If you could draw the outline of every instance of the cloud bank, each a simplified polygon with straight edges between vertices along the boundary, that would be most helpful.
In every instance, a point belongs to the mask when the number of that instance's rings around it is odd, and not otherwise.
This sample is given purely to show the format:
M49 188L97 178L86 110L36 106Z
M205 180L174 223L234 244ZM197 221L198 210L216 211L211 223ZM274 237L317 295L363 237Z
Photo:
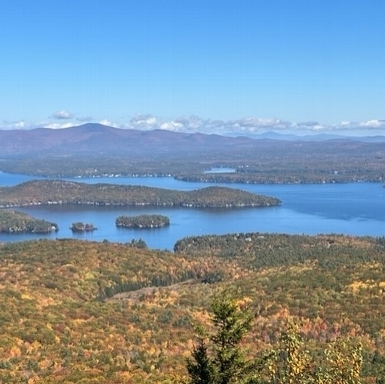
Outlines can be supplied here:
M152 130L157 129L178 132L192 133L199 132L209 134L213 134L237 136L250 136L270 131L285 134L289 134L306 135L323 133L341 135L385 135L385 119L373 119L362 122L357 122L343 121L335 125L326 125L315 121L299 122L293 122L272 118L249 117L245 118L229 120L204 119L197 116L180 117L172 120L159 118L150 114L136 114L128 120L123 122L115 122L109 119L95 120L91 117L77 117L65 109L52 114L53 121L42 121L34 123L29 123L23 120L13 122L3 121L0 127L0 129L31 129L41 127L56 129L61 129L91 122L98 123L122 129ZM66 120L61 122L58 120Z
M292 122L279 119L269 118L260 118L252 117L230 120L224 120L204 119L196 116L182 117L172 120L163 120L151 115L135 115L128 123L120 126L122 128L126 128L146 130L160 129L188 133L200 132L208 134L233 135L248 135L259 134L271 131L284 134L300 134L298 135L327 133L332 134L350 134L385 135L385 120L378 120L374 119L363 122L356 122L344 121L335 125L326 125L315 121L301 122Z

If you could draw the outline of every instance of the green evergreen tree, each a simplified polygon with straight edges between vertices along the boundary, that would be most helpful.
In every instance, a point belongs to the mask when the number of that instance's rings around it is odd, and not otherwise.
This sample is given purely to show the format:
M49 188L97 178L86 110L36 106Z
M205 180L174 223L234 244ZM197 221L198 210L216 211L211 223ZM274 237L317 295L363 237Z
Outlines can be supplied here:
M214 331L205 337L203 331L197 331L200 333L199 342L194 348L192 352L192 358L188 359L187 364L187 369L190 377L189 384L220 384L243 383L254 383L255 369L257 365L254 361L246 359L239 345L246 333L250 330L253 317L249 310L241 310L236 301L226 296L214 299L211 308L212 312L211 319Z
M325 352L325 358L320 357L315 360L313 355L308 351L300 333L299 325L293 321L289 320L277 346L271 351L253 358L246 358L241 342L246 333L251 329L252 315L248 310L242 310L235 301L225 296L214 300L211 306L211 333L198 328L199 341L192 351L191 357L187 362L187 369L189 376L188 384L335 384L361 384L362 354L362 347L360 343L351 339L338 339L334 342L328 343ZM377 383L383 382L378 378Z
M198 344L194 348L192 352L192 361L190 358L187 362L187 368L190 378L190 384L208 384L213 383L213 367L207 353L207 346L204 338L200 338Z

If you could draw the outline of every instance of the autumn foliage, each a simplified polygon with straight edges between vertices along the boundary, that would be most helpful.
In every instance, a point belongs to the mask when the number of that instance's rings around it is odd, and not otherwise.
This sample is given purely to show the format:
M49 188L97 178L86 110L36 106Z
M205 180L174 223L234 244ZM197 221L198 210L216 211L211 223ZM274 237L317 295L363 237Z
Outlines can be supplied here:
M19 242L0 245L0 383L179 383L190 379L185 359L192 358L191 351L203 354L207 347L208 357L213 358L215 351L210 343L215 342L219 323L213 323L213 300L223 292L231 292L235 313L247 311L253 315L238 343L240 353L236 360L247 362L248 372L258 373L259 379L277 383L291 380L320 380L316 383L382 383L385 376L385 329L383 321L385 314L384 296L385 243L382 238L334 236L299 236L256 234L238 234L225 236L185 239L176 253L151 250L136 246L136 242L124 244L67 240ZM206 332L201 350L194 328L198 323Z

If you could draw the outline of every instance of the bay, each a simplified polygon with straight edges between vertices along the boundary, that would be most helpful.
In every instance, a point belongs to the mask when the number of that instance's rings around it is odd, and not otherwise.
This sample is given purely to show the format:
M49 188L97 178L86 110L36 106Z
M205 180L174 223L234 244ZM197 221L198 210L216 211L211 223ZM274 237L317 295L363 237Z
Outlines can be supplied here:
M57 223L59 227L59 232L47 235L21 234L14 235L0 234L0 242L19 241L40 238L80 238L94 241L129 242L133 239L143 239L150 248L171 250L178 239L189 236L246 232L301 234L341 234L359 236L385 236L385 189L381 183L350 183L346 184L299 184L289 185L215 184L240 189L255 193L278 197L282 202L282 206L266 208L219 209L170 208L160 207L104 207L59 205L22 207L16 209L34 217ZM206 187L213 184L183 182L170 177L126 177L111 177L83 179L66 179L73 181L89 183L102 183L149 186L186 191ZM116 228L115 223L116 218L121 215L137 215L139 214L161 214L169 217L171 224L168 228L152 229L126 229ZM24 175L11 175L0 172L0 186L11 186L35 178ZM72 223L78 221L91 223L99 229L86 233L73 233L70 229Z

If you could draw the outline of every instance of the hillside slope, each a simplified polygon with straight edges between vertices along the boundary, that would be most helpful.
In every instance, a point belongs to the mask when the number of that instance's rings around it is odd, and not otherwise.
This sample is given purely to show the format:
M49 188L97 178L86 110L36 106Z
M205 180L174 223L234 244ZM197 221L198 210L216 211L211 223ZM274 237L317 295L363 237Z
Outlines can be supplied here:
M299 319L310 349L325 340L332 340L341 335L355 336L364 344L364 383L371 383L370 377L381 375L381 359L385 358L384 301L385 240L381 239L338 236L298 236L255 234L233 235L186 239L176 254L135 248L130 244L96 243L75 240L49 241L44 240L4 245L0 247L0 381L6 383L21 383L29 379L39 383L156 383L163 382L176 383L186 374L185 361L194 342L192 323L206 323L208 304L214 295L226 290L243 303L248 303L255 313L253 328L245 346L255 353L268 347L277 340L278 332L290 315Z

